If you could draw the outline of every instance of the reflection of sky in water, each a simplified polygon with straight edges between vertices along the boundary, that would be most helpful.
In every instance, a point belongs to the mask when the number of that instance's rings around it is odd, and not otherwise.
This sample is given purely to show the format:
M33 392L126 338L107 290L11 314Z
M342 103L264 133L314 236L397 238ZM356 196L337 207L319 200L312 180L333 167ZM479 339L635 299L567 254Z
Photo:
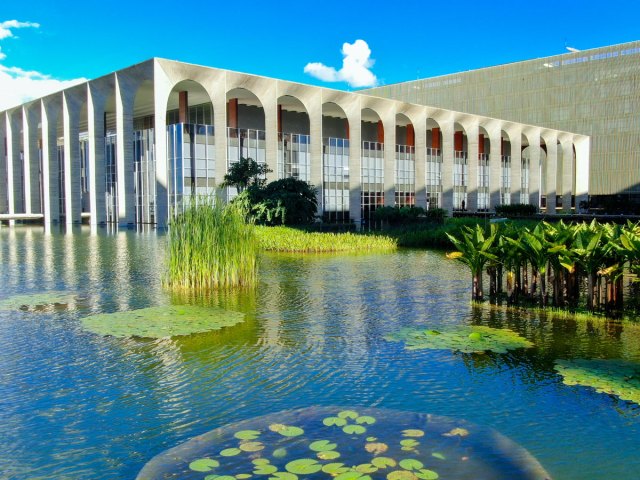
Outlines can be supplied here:
M171 296L162 290L164 236L128 232L64 235L26 228L0 229L0 297L46 290L70 290L79 294L76 304L55 313L0 312L0 471L9 478L86 479L132 478L149 458L194 436L226 424L271 412L315 405L348 405L382 407L452 416L497 429L531 451L556 479L633 478L640 465L636 451L640 436L640 407L579 387L566 387L552 368L556 358L621 358L640 361L640 336L637 328L616 329L610 324L546 319L517 312L470 307L468 271L438 253L411 251L388 255L320 256L263 255L259 286L255 292L216 293L193 301L247 313L246 323L222 331L182 338L147 340L101 338L83 331L78 320L90 312L108 312L170 303ZM470 323L510 328L536 343L536 348L499 355L461 355L443 351L406 351L400 343L384 341L383 337L404 327L431 328Z

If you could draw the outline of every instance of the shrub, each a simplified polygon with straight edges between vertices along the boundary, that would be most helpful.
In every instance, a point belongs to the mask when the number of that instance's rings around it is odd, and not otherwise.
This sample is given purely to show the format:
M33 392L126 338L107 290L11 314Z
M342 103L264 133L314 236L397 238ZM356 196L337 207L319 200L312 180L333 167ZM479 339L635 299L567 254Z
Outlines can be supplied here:
M298 225L312 223L315 219L317 208L316 188L301 180L290 177L271 182L264 187L255 185L247 188L247 195L252 214L256 222L269 225Z
M374 220L387 223L393 226L417 223L420 216L424 216L425 210L420 207L398 207L384 206L376 209L374 213Z
M521 216L531 216L537 213L539 211L535 205L527 204L511 204L509 205L499 205L495 207L495 211L497 215L508 217Z

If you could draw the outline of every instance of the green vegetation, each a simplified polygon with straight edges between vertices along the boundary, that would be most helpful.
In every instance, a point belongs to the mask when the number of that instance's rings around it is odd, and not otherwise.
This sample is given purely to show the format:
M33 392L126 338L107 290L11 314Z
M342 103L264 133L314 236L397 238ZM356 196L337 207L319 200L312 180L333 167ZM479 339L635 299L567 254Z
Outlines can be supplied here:
M239 193L243 192L246 188L253 186L262 187L266 180L266 174L272 171L268 168L266 164L261 164L250 158L241 157L239 161L233 163L229 166L228 173L224 175L224 180L221 186L222 188L231 187L235 187Z
M179 306L165 306L153 307L135 310L93 315L83 318L82 323L85 329L93 333L106 336L125 337L162 338L206 332L236 325L244 320L244 314L217 308L187 305Z
M412 225L429 222L434 223L442 223L447 215L446 210L438 208L426 210L420 207L403 207L384 206L376 208L374 212L374 220L390 226L395 227L402 225Z
M406 329L385 338L389 341L404 341L407 349L444 349L468 353L482 353L488 351L499 353L505 353L509 350L521 348L529 348L533 346L531 342L508 329L499 329L483 326L461 326L450 330L414 329Z
M618 360L592 359L577 359L575 360L560 360L556 362L555 368L563 378L563 382L567 385L580 385L594 388L597 392L611 394L625 400L640 404L640 363Z
M529 304L536 303L541 307L566 308L573 310L584 308L590 312L603 312L612 317L622 316L623 306L623 279L625 275L635 282L640 272L640 225L629 222L626 226L610 224L601 224L594 222L569 225L560 222L553 224L542 222L532 228L516 224L492 225L489 233L483 232L481 227L464 227L458 236L448 235L459 251L448 254L449 258L455 259L468 265L474 279L473 300L483 300L482 288L476 287L479 268L485 268L490 280L490 296L495 297L504 294L505 282L507 303ZM580 288L585 283L587 288L586 294L581 299Z
M527 204L511 204L507 205L496 205L495 210L496 215L506 217L531 216L538 213L538 209L535 205Z
M259 224L272 225L303 225L313 223L317 210L316 190L306 182L291 177L271 182L265 186L255 184L246 189L235 201L241 202L249 213L252 221Z
M256 234L261 248L268 251L289 252L308 252L312 253L329 252L354 252L377 251L390 251L398 248L395 240L387 236L363 234L345 233L338 234L328 233L309 232L288 227L273 227L255 226Z
M259 246L251 223L246 223L244 212L239 205L233 203L225 206L208 199L200 198L193 200L184 212L171 221L168 232L169 254L169 263L167 285L172 288L186 288L211 289L254 285L257 278L257 255Z
M68 292L53 291L48 292L16 295L0 300L0 311L26 311L35 312L46 311L67 305L75 301L76 296Z

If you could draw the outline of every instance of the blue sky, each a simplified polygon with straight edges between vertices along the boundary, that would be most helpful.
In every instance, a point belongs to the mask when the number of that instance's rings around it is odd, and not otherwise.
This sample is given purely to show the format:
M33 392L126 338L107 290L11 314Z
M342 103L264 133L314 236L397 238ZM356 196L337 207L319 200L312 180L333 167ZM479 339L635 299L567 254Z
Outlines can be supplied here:
M3 1L0 7L0 23L13 20L40 24L10 29L11 36L0 38L0 105L29 71L31 82L93 78L156 56L335 88L356 89L358 84L345 72L341 73L343 44L363 40L371 51L369 59L361 48L355 55L356 67L372 72L378 84L386 84L562 53L566 46L584 49L640 39L640 2L635 0L583 1L520 0L483 2L457 1L349 2L329 0L321 2L255 2L249 1L171 2L163 0L148 3L116 0L93 2L30 0L21 2ZM338 81L329 83L304 72L305 66L313 62L324 64L314 70L320 77Z

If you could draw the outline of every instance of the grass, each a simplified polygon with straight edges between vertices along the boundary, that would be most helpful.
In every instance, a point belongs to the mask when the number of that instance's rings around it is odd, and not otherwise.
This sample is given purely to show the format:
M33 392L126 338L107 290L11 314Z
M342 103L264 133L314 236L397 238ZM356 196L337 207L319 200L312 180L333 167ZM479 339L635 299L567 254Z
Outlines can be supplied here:
M254 285L257 280L257 255L259 248L253 225L246 223L243 213L238 206L231 204L225 206L207 199L198 199L170 223L168 234L169 254L169 261L166 285L171 288L184 289L214 289Z
M375 251L391 251L397 249L397 240L386 235L378 235L351 233L327 233L309 232L288 227L272 227L256 226L256 234L261 248L266 251L315 253L326 252L352 252Z

